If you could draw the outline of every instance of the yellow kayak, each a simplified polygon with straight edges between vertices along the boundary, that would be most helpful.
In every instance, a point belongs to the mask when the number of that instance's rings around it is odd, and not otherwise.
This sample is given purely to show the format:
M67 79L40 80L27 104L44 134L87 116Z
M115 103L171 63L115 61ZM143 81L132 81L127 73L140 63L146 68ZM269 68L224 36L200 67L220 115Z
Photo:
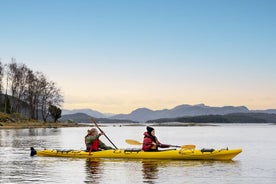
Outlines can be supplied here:
M177 149L163 150L147 152L143 151L140 149L125 149L107 150L92 152L88 152L81 150L66 150L50 149L36 150L31 146L31 156L38 155L36 156L55 157L60 157L83 158L118 158L123 159L121 158L128 159L156 159L179 160L231 160L237 155L242 152L242 149L222 149L218 150L212 149Z

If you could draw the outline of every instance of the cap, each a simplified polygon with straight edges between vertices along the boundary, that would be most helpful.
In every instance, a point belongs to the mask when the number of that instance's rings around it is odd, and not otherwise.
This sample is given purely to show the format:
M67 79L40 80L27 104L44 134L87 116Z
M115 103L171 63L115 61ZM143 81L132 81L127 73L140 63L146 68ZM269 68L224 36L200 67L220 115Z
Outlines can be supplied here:
M95 128L90 128L92 129L88 130L88 133L95 132L97 132L97 129Z
M151 132L155 129L149 126L145 127L147 128L147 131L150 135L151 133Z

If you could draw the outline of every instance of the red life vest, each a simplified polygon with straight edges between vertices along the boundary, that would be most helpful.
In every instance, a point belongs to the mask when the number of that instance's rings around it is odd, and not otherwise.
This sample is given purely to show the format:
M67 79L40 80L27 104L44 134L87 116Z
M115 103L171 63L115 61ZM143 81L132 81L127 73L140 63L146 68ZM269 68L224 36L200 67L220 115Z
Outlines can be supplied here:
M98 139L94 140L91 146L92 150L96 151L99 150L100 141L101 140Z
M157 150L157 148L156 144L159 144L160 144L156 137L151 136L148 132L145 132L144 135L144 139L143 143L142 150L147 151L152 151ZM155 144L153 144L154 142Z
M161 148L167 148L171 146L169 145L160 143L157 138L158 137L152 136L147 132L144 133L144 138L142 150L147 151L157 151L159 146Z

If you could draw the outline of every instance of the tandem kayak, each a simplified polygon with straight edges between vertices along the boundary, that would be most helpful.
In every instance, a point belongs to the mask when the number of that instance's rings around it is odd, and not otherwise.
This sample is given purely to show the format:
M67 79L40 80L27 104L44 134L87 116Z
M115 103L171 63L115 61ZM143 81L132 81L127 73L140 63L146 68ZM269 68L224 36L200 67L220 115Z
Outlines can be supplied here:
M89 152L81 150L70 150L48 149L36 150L31 146L31 156L38 155L36 156L53 157L59 157L82 158L109 158L132 159L156 159L179 160L231 160L240 153L242 152L242 149L217 149L219 150L211 149L175 149L163 150L147 152L143 151L140 149L127 149L105 150L93 152Z

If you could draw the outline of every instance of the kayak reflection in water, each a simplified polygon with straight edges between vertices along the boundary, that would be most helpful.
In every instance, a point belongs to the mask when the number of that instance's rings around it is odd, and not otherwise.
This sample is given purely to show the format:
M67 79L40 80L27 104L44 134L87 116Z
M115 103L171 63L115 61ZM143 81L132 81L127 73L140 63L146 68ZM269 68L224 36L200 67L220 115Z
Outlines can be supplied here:
M114 149L111 147L106 145L101 141L100 141L99 137L102 135L104 135L104 132L100 133L99 134L96 128L91 128L93 129L88 130L88 132L86 136L85 137L86 151L91 151L89 152L94 151L107 150Z
M99 160L93 160L87 159L86 164L86 168L87 172L93 175L101 174L100 173L100 165L101 165Z
M145 183L151 183L152 180L153 182L153 180L158 178L158 162L154 161L142 161L142 165L143 177Z
M104 173L104 170L102 162L100 162L100 160L91 159L93 160L87 159L85 167L86 173L86 175L84 183L101 183L102 177Z
M166 148L170 147L170 145L164 144L162 144L162 143L158 141L157 137L155 136L155 132L154 128L153 128L149 126L146 127L147 131L145 132L144 133L144 138L143 143L142 150L147 151L157 151L159 146L161 148Z

